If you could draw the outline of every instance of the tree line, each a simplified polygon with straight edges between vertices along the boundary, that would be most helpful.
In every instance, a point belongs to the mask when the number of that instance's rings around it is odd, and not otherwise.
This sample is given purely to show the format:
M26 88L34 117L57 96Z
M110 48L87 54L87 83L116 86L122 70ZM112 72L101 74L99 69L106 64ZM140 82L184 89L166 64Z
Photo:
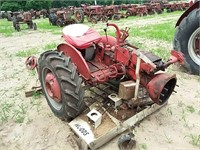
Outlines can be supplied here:
M37 10L54 8L58 8L62 7L73 6L80 7L81 4L88 4L93 5L95 4L95 0L0 0L0 10L3 11L13 11L24 10L24 11L32 9ZM97 4L100 5L110 5L114 3L116 5L124 4L137 3L137 4L142 2L145 0L96 0Z

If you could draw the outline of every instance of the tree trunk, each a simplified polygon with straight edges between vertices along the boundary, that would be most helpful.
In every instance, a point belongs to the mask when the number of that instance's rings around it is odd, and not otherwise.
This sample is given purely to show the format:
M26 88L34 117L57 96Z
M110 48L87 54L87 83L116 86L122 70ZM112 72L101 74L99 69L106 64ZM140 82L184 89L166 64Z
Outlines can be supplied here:
M114 5L114 0L112 0L112 5Z
M95 4L96 6L97 4L97 0L94 0Z

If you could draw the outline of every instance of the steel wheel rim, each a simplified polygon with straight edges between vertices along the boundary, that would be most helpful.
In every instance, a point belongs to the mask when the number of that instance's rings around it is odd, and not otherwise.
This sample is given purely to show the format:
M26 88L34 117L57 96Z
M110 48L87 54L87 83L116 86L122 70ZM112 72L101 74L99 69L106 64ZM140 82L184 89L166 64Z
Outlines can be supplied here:
M43 87L46 96L47 96L48 99L51 105L57 110L61 110L62 106L62 101L58 102L52 98L49 94L49 92L47 88L46 87L46 82L45 82L47 74L50 73L52 73L51 69L47 68L44 68L42 71L42 84L44 88Z
M198 50L196 46L197 40L199 40L200 42L200 27L196 29L194 33L193 31L193 34L190 36L188 44L188 52L192 60L198 65L200 65L200 48ZM199 47L200 47L200 45L198 45Z

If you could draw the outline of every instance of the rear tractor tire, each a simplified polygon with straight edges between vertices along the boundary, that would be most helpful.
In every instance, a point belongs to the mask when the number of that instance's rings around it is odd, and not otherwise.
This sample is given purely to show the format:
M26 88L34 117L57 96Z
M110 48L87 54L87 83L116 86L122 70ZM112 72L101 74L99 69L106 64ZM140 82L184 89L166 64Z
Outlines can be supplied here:
M108 21L108 17L106 16L102 16L102 19L101 19L103 23L109 22Z
M113 16L113 20L120 20L121 17L119 16L121 15L115 14Z
M76 10L74 14L76 23L83 23L84 21L84 12L81 10L77 10L77 12Z
M93 24L97 24L98 21L96 17L94 15L91 19L91 23Z
M37 30L37 24L35 23L33 23L33 30Z
M19 33L20 31L20 25L18 24L16 24L16 29Z
M176 29L173 45L174 49L182 52L185 56L185 66L187 70L194 74L199 75L200 75L200 29L199 25L200 15L200 8L196 9L194 9L190 14L181 21L180 25Z
M59 27L63 27L64 25L63 21L60 19L59 18L56 22L56 25Z
M54 51L48 51L43 53L42 53L38 61L39 77L43 91L44 94L46 98L47 102L51 109L54 114L62 120L68 121L69 122L70 121L79 115L85 108L85 104L83 99L84 95L84 91L82 87L82 78L78 75L76 67L71 61L70 57L65 56L62 52Z

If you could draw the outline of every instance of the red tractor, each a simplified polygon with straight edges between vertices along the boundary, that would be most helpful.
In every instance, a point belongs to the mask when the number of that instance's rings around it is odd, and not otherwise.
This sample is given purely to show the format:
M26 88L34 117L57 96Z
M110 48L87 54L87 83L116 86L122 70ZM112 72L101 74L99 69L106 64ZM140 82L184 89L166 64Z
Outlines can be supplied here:
M122 79L127 80L135 80L145 88L153 102L159 105L164 104L168 99L174 90L177 79L175 74L166 74L164 71L168 66L176 62L183 63L184 59L182 53L172 50L170 59L165 62L159 57L149 52L142 51L138 48L128 43L126 39L129 35L128 28L120 30L116 24L108 23L107 27L114 27L116 31L116 37L114 37L107 35L107 28L105 30L105 35L101 36L97 31L83 24L75 24L67 26L63 29L63 37L66 42L58 45L56 50L47 51L41 54L37 65L35 57L29 57L26 62L27 66L30 68L36 67L38 72L43 92L51 109L57 117L63 120L70 121L79 115L85 108L84 94L86 89L91 86L93 87L97 85L106 83L112 80L121 81Z
M198 75L200 75L200 21L200 2L199 0L194 3L192 1L190 4L190 8L185 11L179 19L176 24L176 30L173 44L175 49L184 53L185 57L185 67L192 73Z

